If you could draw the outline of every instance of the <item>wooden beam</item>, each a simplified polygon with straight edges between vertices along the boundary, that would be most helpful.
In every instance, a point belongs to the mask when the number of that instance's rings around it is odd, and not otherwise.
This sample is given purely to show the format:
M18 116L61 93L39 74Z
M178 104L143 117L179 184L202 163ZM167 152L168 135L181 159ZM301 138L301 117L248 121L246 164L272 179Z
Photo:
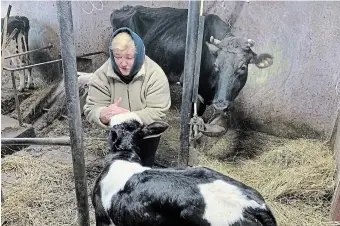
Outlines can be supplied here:
M334 221L339 221L340 223L340 110L339 108L338 113L336 123L335 122L333 137L334 143L332 142L334 145L334 152L336 163L336 180L337 186L334 194L332 199L331 212L331 220Z
M333 197L333 199L331 209L331 217L332 221L339 221L340 223L340 182L339 180Z

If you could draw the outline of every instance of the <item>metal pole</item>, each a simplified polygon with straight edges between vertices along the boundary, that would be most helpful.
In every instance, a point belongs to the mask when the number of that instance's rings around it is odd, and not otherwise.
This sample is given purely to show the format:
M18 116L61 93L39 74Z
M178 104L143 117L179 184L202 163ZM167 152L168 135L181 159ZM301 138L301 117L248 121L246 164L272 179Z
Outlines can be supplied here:
M56 60L55 60L44 62L31 65L21 67L15 68L8 68L4 67L3 69L9 71L16 71L23 70L31 68L38 66L44 65L47 64L54 63L62 61L62 59L58 59Z
M77 80L76 53L74 44L73 25L71 1L63 1L59 0L57 3L60 37L60 42L63 65L65 91L68 111L69 115L69 128L70 132L73 166L77 204L78 212L78 223L82 226L89 226L89 213L87 189L87 183L85 171L84 151L83 140L83 131L81 119L81 115Z
M39 138L33 137L35 138L1 138L1 144L6 145L53 145L70 146L71 144L70 137L64 137L44 138ZM98 142L100 141L105 142L108 140L105 138L84 138L84 142Z
M201 57L203 40L204 30L204 23L205 17L200 15L199 20L198 36L196 53L195 70L194 80L193 91L192 102L195 103L196 103L197 99L199 83L200 72L201 62Z
M55 145L66 146L70 146L70 137L66 137L64 138L1 138L1 144L4 145L9 145L7 144L14 145Z
M180 134L181 146L179 155L178 160L178 167L187 167L188 163L189 155L189 133L190 127L189 125L192 106L192 100L193 82L195 70L195 65L197 42L198 31L199 17L199 8L200 4L199 1L195 1L189 0L189 4L187 24L186 45L185 53L185 57L183 85L182 99L181 110L181 129Z
M78 56L76 57L79 58L85 57L89 56L101 54L106 52L100 51L96 51L98 52L89 53Z
M4 57L6 58L4 59L12 58L14 57L23 55L34 52L46 49L49 49L53 47L53 45L52 44L48 45L48 46L37 49L32 50L16 54Z

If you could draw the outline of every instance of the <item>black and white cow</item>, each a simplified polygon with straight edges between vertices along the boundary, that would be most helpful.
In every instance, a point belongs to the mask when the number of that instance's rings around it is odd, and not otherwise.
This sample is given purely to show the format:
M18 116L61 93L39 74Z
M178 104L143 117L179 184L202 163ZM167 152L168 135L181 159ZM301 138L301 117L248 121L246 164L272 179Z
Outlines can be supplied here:
M29 31L30 27L28 18L24 16L13 16L8 18L7 30L6 34L8 38L16 28L17 32L10 41L15 45L14 49L14 53L8 50L12 47L7 48L7 53L10 54L15 54L24 52L29 51L28 43L28 39ZM27 78L27 88L30 89L34 87L32 76L32 68L25 70L16 72L19 73L20 83L18 89L19 91L23 91L25 87L25 73L28 73ZM17 67L21 67L24 64L29 64L30 60L28 54L26 54L18 57L12 58L12 62L14 62ZM4 26L4 18L2 18L1 23L2 29ZM7 40L3 40L4 42Z
M139 121L129 120L123 115L114 116L115 123L111 121L112 129L109 136L110 151L113 155L111 161L106 165L96 181L92 193L92 201L95 211L96 225L100 226L113 224L117 226L145 226L149 225L158 226L189 226L196 225L203 226L207 225L218 226L277 226L276 221L271 211L260 194L254 189L242 183L213 170L204 167L184 169L153 169L142 166L138 155L140 142L143 138L162 133L168 128L168 124L161 122L156 122L144 127Z
M198 93L202 102L199 106L198 115L202 115L205 111L206 105L213 105L215 109L226 112L230 112L232 108L232 103L246 83L248 72L248 64L254 64L261 69L271 66L273 62L273 57L269 54L256 54L251 48L255 42L250 39L235 37L231 32L229 25L216 15L210 14L205 16L202 53ZM111 14L110 21L114 30L121 27L128 27L138 34L144 41L146 48L146 54L161 66L167 75L182 75L184 68L184 63L187 27L187 22L188 10L168 7L154 8L150 8L142 6L126 6L120 9L114 10Z

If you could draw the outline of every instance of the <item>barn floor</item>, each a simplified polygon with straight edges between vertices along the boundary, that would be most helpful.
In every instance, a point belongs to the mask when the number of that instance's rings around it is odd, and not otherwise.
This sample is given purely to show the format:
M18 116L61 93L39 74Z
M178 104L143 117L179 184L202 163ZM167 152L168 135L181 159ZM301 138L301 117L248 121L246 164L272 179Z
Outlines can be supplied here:
M335 184L335 161L328 145L317 140L280 138L257 132L247 131L230 130L223 137L203 140L204 151L200 150L199 165L210 167L254 187L264 196L281 226L307 226L340 225L329 221L329 213L331 198ZM51 146L31 146L11 155L5 156L1 161L2 178L1 183L5 200L2 204L1 225L77 225L77 216L71 151L69 147ZM181 97L178 93L178 87L173 89L173 105L167 119L170 125L169 129L163 134L157 156L157 162L169 166L176 166L179 146L179 126L180 116L179 105ZM93 128L83 119L84 136L93 139L85 142L84 146L89 196L96 177L99 173L107 150L106 142L94 139L106 137L104 132ZM38 132L36 137L54 137L65 136L69 134L67 120L55 120L53 124ZM89 198L91 226L94 225L94 215L92 205Z

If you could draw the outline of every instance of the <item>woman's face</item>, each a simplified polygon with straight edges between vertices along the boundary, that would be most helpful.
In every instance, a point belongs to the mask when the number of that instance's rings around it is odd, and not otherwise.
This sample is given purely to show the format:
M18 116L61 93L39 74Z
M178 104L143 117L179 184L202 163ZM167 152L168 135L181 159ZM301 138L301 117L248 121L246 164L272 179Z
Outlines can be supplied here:
M135 55L135 48L128 48L127 50L123 51L117 51L113 52L114 58L115 61L118 66L119 69L122 74L122 75L127 76L130 74L132 67L134 63Z

